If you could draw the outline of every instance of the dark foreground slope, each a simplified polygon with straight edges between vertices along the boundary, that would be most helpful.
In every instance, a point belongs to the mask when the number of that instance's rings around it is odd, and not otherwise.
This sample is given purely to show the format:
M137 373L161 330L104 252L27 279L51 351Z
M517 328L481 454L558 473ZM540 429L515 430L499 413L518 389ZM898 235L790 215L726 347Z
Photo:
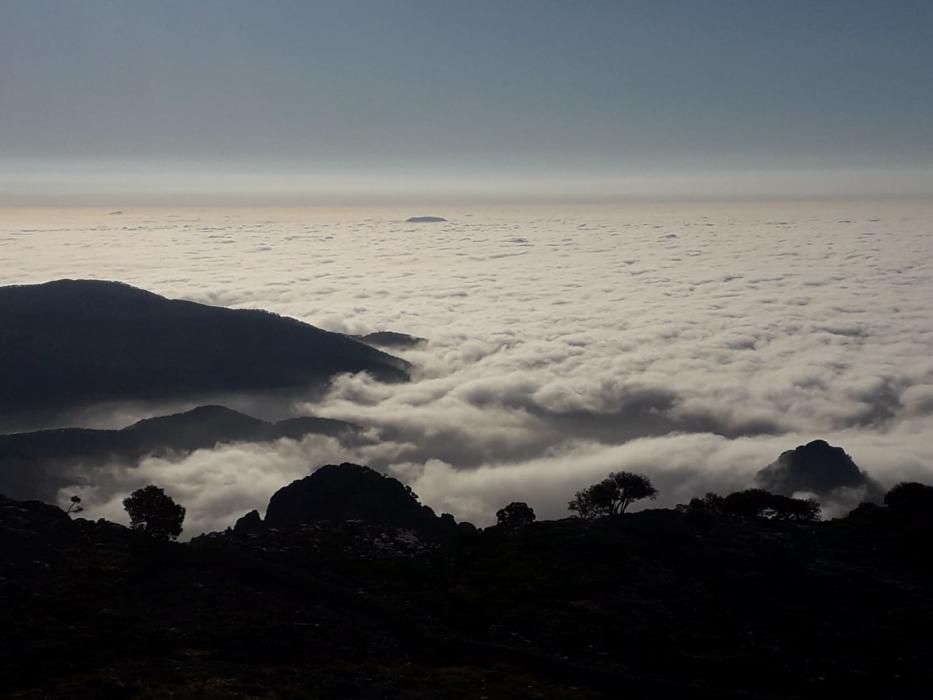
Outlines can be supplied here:
M383 380L405 380L408 363L338 333L331 333L294 320L258 310L234 310L166 298L121 283L81 280L61 280L44 284L0 287L0 416L16 411L55 409L101 400L166 398L239 391L265 391L306 386L345 372L368 372Z
M48 505L0 500L0 582L4 651L0 658L1 691L18 698L619 698L929 697L933 673L933 599L927 543L929 528L884 521L793 524L766 521L700 520L672 511L648 511L595 522L572 520L538 523L517 529L492 528L435 541L414 531L358 522L310 523L287 529L265 528L200 537L188 544L153 544L114 524L73 521Z
M246 415L222 406L202 406L185 412L145 419L119 430L104 430L69 428L0 435L0 492L12 497L54 500L58 490L75 482L73 468L81 464L84 468L112 463L130 465L149 455L161 456L169 453L180 455L200 449L212 448L221 443L270 441L282 438L299 439L309 434L323 434L350 444L359 439L359 427L347 422L317 417L299 417L272 423Z

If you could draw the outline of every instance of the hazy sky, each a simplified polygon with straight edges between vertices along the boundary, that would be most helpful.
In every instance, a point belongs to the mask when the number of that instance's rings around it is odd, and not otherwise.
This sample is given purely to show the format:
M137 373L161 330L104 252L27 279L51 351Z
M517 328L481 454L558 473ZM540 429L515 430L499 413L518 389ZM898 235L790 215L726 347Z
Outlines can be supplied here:
M563 191L572 195L695 193L872 192L913 194L933 191L933 2L926 0L765 2L697 0L630 2L485 1L238 1L0 0L0 199L140 192L169 197L182 191L258 196L375 192L462 191Z

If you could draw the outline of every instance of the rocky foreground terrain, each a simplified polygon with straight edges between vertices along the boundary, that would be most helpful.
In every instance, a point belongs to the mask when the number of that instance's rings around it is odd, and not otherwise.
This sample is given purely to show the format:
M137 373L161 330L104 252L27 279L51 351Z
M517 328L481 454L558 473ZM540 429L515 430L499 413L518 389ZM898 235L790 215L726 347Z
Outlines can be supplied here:
M688 510L651 510L591 521L572 519L479 530L423 508L399 482L342 464L280 490L265 519L252 512L226 532L203 535L187 543L157 542L114 523L72 519L54 505L0 499L0 607L3 623L0 694L14 698L659 698L929 697L933 673L933 562L929 555L931 519L922 513L905 517L882 507L864 508L843 521L797 523L731 517Z

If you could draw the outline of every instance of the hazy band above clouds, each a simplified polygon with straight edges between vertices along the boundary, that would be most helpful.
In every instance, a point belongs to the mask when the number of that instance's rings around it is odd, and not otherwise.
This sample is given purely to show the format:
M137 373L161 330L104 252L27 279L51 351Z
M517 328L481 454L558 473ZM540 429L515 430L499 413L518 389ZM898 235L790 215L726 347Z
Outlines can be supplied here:
M609 166L548 160L493 166L460 158L446 166L416 162L321 162L129 160L0 160L0 207L73 206L121 207L134 206L353 206L438 204L597 203L686 200L798 199L885 197L912 198L933 196L933 167L915 166L882 167L861 165L833 167L745 163L712 168L701 166L672 168L649 162L630 162Z

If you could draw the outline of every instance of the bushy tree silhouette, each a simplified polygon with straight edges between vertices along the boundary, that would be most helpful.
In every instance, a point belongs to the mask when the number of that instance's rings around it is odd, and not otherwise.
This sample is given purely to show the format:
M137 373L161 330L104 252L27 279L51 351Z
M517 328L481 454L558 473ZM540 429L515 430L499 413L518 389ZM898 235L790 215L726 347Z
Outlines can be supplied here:
M820 505L815 499L798 499L771 493L762 489L748 489L743 491L735 492L722 499L718 506L721 512L731 515L743 517L760 517L781 520L804 521L814 521L818 519L820 514Z
M149 485L135 491L123 501L123 506L130 516L131 528L136 531L142 532L155 539L165 540L170 539L175 539L182 533L182 525L185 515L185 509L179 505L160 488L154 485Z
M900 514L913 516L920 515L928 515L933 516L933 486L926 485L916 482L899 482L884 496L884 502L892 511Z
M705 496L692 498L688 504L678 504L675 509L686 516L688 522L697 527L704 529L710 528L722 515L723 497L713 492L708 492Z
M501 526L513 527L526 525L535 521L536 517L534 510L523 502L513 502L496 512L497 524Z
M581 491L578 491L568 505L569 510L576 512L579 517L588 519L606 516L610 517L624 513L628 506L638 500L656 498L657 491L648 478L643 475L622 471L624 472L613 472L605 479Z
M709 491L705 496L692 498L687 506L678 505L676 509L681 512L690 511L702 511L713 514L722 512L724 498L718 494Z
M723 498L720 507L721 511L730 515L745 517L764 517L770 505L772 494L763 489L754 488L732 493Z

